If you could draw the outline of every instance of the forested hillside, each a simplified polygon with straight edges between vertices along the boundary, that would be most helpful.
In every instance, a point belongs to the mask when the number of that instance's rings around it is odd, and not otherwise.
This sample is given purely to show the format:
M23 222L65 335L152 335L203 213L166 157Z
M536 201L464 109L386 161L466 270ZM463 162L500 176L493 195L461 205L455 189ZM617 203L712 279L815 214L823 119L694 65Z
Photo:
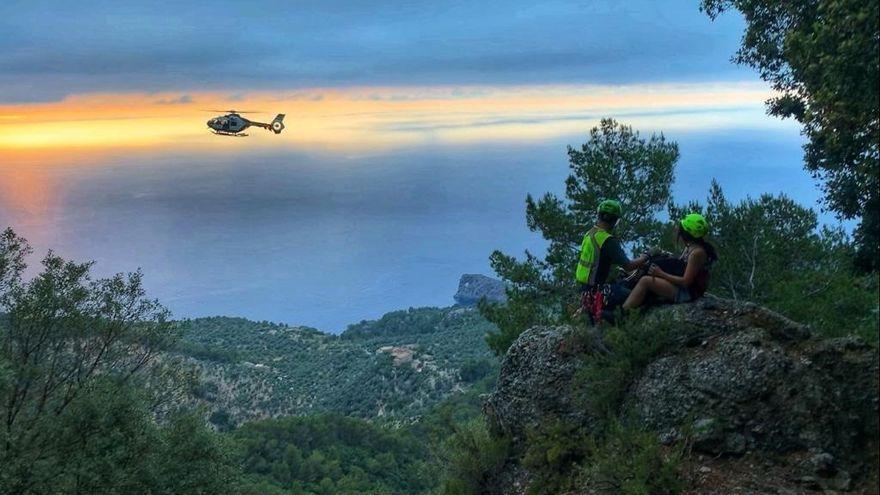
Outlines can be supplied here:
M226 430L243 421L260 418L321 412L335 412L359 418L409 422L452 393L465 389L497 368L497 361L485 343L485 334L493 328L478 312L470 308L422 308L392 312L375 321L365 321L351 326L341 335L324 334L315 329L221 317L188 320L181 323L182 337L175 351L197 367L202 378L191 394L192 400L209 407L211 421L218 429Z
M479 416L480 395L492 390L498 366L483 340L490 325L472 308L424 308L393 312L376 321L359 323L338 337L317 330L229 318L208 318L183 322L168 320L168 312L156 301L147 298L138 272L104 279L92 279L90 263L73 263L52 254L45 257L39 275L27 281L23 277L30 245L9 228L0 235L0 412L4 419L0 434L0 493L303 494L335 495L341 493L411 494L430 493L439 483L447 450L445 442L462 423ZM237 423L267 416L283 417Z

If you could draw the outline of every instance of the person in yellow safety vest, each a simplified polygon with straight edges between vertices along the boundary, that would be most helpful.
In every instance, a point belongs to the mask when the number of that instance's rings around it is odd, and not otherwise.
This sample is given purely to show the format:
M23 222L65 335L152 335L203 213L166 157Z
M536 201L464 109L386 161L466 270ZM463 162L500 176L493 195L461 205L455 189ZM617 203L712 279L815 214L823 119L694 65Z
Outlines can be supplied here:
M643 255L633 260L629 259L625 254L619 240L612 233L614 228L622 214L622 208L620 202L616 200L608 199L601 201L597 209L597 220L595 226L586 233L583 239L576 274L576 279L582 293L606 283L612 265L622 266L625 270L633 270L643 265L648 260L647 255ZM611 304L621 304L628 294L628 290L616 284L612 289Z

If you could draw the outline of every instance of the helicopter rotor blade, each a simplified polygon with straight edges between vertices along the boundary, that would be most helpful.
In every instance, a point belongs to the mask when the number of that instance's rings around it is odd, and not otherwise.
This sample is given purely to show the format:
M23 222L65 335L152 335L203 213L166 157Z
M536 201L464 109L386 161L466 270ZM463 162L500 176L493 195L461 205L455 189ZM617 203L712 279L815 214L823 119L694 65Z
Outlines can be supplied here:
M204 111L206 112L233 113L237 114L250 113L265 113L267 112L260 111L256 111L252 110L244 111L225 109L227 110L204 109L200 111Z

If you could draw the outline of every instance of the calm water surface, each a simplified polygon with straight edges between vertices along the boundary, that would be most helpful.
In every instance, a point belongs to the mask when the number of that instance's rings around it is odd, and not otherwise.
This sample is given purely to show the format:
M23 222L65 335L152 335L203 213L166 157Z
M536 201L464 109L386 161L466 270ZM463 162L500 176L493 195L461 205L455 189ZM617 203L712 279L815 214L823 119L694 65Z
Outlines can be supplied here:
M365 155L243 151L217 157L178 152L99 159L85 166L41 162L14 166L0 164L0 226L11 226L31 241L36 251L32 264L50 248L69 259L98 261L94 270L100 275L143 268L149 294L162 300L177 317L230 315L308 325L336 333L355 321L377 317L388 311L412 306L449 305L461 273L492 273L486 261L493 248L519 254L525 249L541 252L543 241L524 226L524 195L560 190L567 171L564 141L537 145L488 145L448 148L423 148ZM732 199L782 190L804 203L814 205L818 194L813 182L801 168L800 138L790 133L716 133L676 135L682 154L675 191L678 201L704 198L711 178L716 176Z

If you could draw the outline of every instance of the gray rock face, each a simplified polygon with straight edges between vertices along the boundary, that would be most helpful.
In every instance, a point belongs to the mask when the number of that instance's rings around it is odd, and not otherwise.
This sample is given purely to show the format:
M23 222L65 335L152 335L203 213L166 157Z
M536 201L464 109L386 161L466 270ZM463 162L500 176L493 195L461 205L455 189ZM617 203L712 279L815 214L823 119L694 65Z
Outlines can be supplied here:
M854 339L836 339L825 341L780 341L765 329L752 328L710 338L701 346L685 349L651 363L631 391L631 402L638 416L653 430L677 434L695 418L704 424L711 422L710 428L695 428L698 449L712 454L740 454L752 449L781 453L799 450L820 449L844 457L863 449L872 416L876 422L877 406L877 356L870 347Z
M461 305L476 305L482 298L486 298L490 302L502 302L506 301L505 285L502 281L482 275L476 274L465 274L461 276L457 292L454 296L454 300Z
M697 450L715 454L739 455L749 451L781 453L797 451L827 452L840 460L861 454L878 429L878 352L854 338L822 340L811 336L808 328L755 305L708 297L694 303L657 308L642 323L649 326L659 317L675 322L675 345L648 365L631 386L626 405L663 439L673 440L690 431ZM590 429L596 421L580 409L571 378L589 357L568 348L566 337L573 331L567 327L536 327L523 332L505 356L496 390L486 401L484 410L494 430L511 435L515 441L522 440L528 427L561 418Z
M484 405L484 413L493 429L497 432L512 436L517 441L524 439L526 430L550 419L563 419L576 424L590 424L590 418L572 403L571 381L581 363L572 357L565 344L572 331L570 327L556 327L534 327L525 331L509 349L504 359L495 392L489 396Z

